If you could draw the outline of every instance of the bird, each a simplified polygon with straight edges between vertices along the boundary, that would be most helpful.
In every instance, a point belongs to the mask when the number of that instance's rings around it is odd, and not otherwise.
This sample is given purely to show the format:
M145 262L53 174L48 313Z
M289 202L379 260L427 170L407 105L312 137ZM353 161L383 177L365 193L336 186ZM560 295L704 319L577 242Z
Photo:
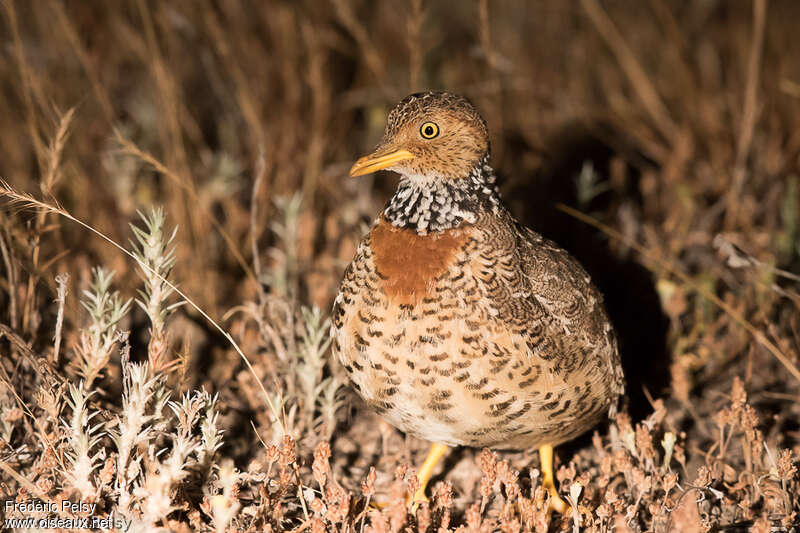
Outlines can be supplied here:
M425 500L425 489L439 460L454 446L506 450L539 449L543 488L548 492L549 509L565 514L570 508L559 495L553 477L553 447L582 434L608 416L614 416L625 385L615 331L605 309L602 296L580 263L556 244L518 222L503 204L491 163L488 125L466 96L432 91L408 95L389 112L383 138L373 152L357 160L348 173L354 177L386 169L401 175L397 189L371 226L345 271L332 310L331 332L333 353L344 368L354 389L382 418L405 433L432 443L428 456L418 472L419 489L408 499L415 504Z

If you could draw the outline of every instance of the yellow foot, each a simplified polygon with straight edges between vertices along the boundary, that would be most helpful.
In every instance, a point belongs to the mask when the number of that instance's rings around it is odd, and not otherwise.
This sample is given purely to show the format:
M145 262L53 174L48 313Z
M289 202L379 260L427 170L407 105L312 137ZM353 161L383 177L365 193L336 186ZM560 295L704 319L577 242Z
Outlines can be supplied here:
M543 476L542 487L547 490L550 496L548 508L548 512L555 511L562 515L566 515L570 511L570 507L559 495L554 482L553 467L553 447L550 445L544 445L539 448L540 461Z
M543 483L543 487L547 490L550 496L548 503L548 512L556 511L563 516L570 514L571 508L568 503L563 500L559 495L555 486L551 484L550 487Z
M380 501L370 500L369 505L369 507L376 509L381 510L385 509L388 505L388 503L386 502Z
M412 495L408 494L406 498L406 506L411 514L414 515L419 507L420 504L424 502L428 502L429 500L424 494L420 496L418 494Z
M406 507L410 509L413 514L421 503L430 501L423 493L422 497L415 493L413 499L411 494L407 493L405 500ZM384 510L389 506L389 502L370 500L370 507L380 510Z
M420 485L420 489L418 489L414 495L407 493L405 501L408 508L413 506L412 510L416 510L419 504L424 502L428 502L429 500L425 494L425 488Z
M405 499L406 507L410 508L412 513L416 511L420 503L429 501L426 495L426 488L432 476L434 468L443 455L444 455L450 450L447 446L440 444L433 444L426 458L417 475L419 485L416 491L413 495L408 493ZM379 509L383 509L387 507L389 503L376 501L371 501L370 505L375 508Z
M405 504L412 514L415 513L420 503L427 502L430 500L424 495L420 496L416 493L412 499L412 494L408 493L405 499ZM369 506L379 510L384 510L389 506L389 502L371 500Z
M419 485L417 490L412 496L410 493L406 499L407 506L411 507L412 512L415 512L419 504L428 501L426 494L426 488L432 476L434 468L440 459L449 451L448 447L442 444L434 443L431 448L424 462L417 475Z

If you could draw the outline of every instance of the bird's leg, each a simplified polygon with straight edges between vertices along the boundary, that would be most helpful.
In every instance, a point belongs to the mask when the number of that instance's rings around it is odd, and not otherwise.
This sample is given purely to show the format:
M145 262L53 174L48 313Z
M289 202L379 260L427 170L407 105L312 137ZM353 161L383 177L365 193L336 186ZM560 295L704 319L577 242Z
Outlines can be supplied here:
M427 456L417 475L419 485L416 491L407 502L407 504L417 504L428 500L425 494L427 485L431 478L435 467L439 460L449 451L448 447L442 444L433 443Z
M569 511L569 506L559 495L554 482L553 465L553 449L552 445L544 445L539 448L540 461L543 477L542 485L544 489L548 491L550 495L549 504L549 510L554 510L562 515Z

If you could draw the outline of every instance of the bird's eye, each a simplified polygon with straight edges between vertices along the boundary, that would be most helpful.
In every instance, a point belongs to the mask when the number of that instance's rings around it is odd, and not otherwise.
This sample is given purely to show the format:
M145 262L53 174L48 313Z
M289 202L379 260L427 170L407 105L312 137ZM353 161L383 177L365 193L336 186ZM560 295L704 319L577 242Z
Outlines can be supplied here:
M425 139L432 139L436 137L439 133L439 129L438 125L433 122L426 122L420 127L420 132L421 136Z

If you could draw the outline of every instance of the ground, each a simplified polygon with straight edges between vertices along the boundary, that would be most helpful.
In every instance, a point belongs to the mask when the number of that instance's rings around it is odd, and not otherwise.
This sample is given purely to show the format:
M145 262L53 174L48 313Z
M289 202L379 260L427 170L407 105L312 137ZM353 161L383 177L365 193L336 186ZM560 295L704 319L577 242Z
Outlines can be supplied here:
M800 527L800 370L800 277L800 41L795 37L800 4L793 1L624 2L615 0L422 2L309 1L87 2L0 2L0 490L3 518L118 519L140 531L446 531L797 531ZM397 184L392 173L349 179L348 167L378 143L389 107L411 91L441 88L469 96L487 119L502 193L518 219L570 250L586 267L600 288L619 336L629 388L619 416L556 451L558 487L574 508L567 516L547 514L536 452L452 451L434 477L430 502L410 510L403 501L429 444L406 437L363 407L329 353L328 316L338 282L363 233Z

